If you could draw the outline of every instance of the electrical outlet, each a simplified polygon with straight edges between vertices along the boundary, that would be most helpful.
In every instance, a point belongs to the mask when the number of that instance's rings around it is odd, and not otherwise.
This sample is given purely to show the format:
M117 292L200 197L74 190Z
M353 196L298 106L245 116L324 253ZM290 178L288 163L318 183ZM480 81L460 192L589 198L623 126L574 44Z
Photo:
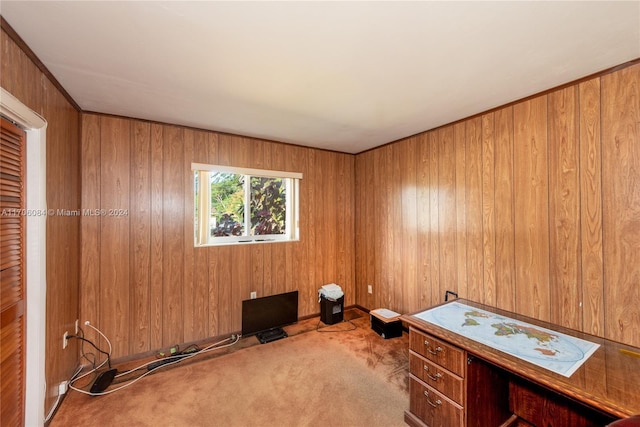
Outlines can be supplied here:
M68 381L62 381L59 385L58 394L60 395L64 395L68 390Z
M250 298L252 299L256 299L257 297L257 293L256 291L252 291L250 294Z
M368 285L367 290L368 288L368 293L371 294L372 294L372 285Z
M79 319L76 319L75 324L75 334L77 335L79 332Z
M68 338L69 334L66 330L63 336L63 349L67 349L66 348L68 344Z

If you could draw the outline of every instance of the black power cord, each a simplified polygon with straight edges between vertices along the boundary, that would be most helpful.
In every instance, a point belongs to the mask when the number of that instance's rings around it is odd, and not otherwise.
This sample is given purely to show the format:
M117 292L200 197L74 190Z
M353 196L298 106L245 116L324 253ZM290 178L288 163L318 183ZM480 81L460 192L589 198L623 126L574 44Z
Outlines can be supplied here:
M92 346L99 352L107 356L107 360L109 368L111 368L110 354L96 346L91 340L87 339L82 336L78 335L69 335L68 334L67 339L74 338L80 340L84 343L85 342L89 343ZM95 358L94 356L94 361L92 362L95 368ZM85 354L83 350L82 351L84 357L84 353ZM86 356L85 359L89 360ZM92 352L87 354L92 354L93 356Z

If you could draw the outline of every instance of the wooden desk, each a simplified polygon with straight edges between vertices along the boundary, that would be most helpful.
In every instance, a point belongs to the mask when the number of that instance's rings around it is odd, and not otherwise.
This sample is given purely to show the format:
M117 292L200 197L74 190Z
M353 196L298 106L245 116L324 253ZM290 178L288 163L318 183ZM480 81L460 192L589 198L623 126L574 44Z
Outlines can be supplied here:
M401 316L401 320L410 327L410 408L405 413L405 420L409 425L434 427L471 426L483 427L498 426L555 426L580 427L603 426L614 420L640 413L640 349L579 332L517 314L462 299L457 299L446 304L456 301L473 307L596 343L601 345L586 362L568 378L414 316L426 310Z

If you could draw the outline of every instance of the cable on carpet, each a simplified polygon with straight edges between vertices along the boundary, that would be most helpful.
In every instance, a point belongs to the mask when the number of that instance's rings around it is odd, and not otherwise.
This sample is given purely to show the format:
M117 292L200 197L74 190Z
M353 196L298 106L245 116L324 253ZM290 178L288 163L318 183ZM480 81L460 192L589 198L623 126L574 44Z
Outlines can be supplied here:
M349 329L329 330L321 330L320 327L321 320L319 320L316 326L316 332L324 333L328 333L347 332L352 331L358 328L351 320L345 320L339 324L347 323L351 324L352 327ZM328 325L325 327L334 326L332 325Z
M69 338L76 338L81 340L83 344L86 342L92 345L98 352L107 356L105 360L96 366L97 358L91 353L85 353L82 346L81 351L84 358L92 364L92 369L81 375L77 376L81 371L76 372L69 382L69 388L80 393L95 396L110 394L123 389L133 384L153 372L162 367L172 365L182 361L210 351L217 350L231 346L237 343L241 336L235 334L230 337L212 344L202 349L195 345L191 345L177 355L171 356L161 359L162 363L158 365L158 360L147 362L135 368L116 374L116 370L111 368L111 363L110 359L112 351L112 345L108 338L99 330L86 321L85 324L95 330L107 343L109 347L109 352L105 351L96 346L92 341L84 338L84 332L80 329L81 335L70 336ZM109 373L108 378L104 381L108 381L104 388L108 387L113 379L127 375L149 366L152 364L157 364L155 367L149 369L143 374L131 380L125 380L127 383L111 390L94 392L84 390L74 386L77 381L95 373L94 387L104 373ZM97 374L98 370L108 363L110 369ZM86 355L89 354L95 357L91 361Z

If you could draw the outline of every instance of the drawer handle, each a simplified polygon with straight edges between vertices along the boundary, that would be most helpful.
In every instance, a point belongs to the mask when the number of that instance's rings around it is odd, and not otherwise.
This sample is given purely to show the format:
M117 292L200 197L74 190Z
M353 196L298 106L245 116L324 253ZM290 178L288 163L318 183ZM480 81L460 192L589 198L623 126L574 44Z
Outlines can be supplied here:
M427 374L428 378L432 380L433 381L438 381L439 378L442 378L442 374L440 373L436 373L435 377L430 375L431 374Z
M437 347L434 351L429 348L426 349L430 352L429 353L436 355L441 352L443 351L441 347Z
M433 381L437 381L438 379L443 377L444 376L440 373L436 372L436 375L434 376L430 375L429 366L425 364L424 366L423 364L424 371L427 372L427 377Z
M431 406L436 407L442 404L442 401L439 399L437 399L435 403L430 400L428 391L425 390L424 393L425 396L427 401Z

